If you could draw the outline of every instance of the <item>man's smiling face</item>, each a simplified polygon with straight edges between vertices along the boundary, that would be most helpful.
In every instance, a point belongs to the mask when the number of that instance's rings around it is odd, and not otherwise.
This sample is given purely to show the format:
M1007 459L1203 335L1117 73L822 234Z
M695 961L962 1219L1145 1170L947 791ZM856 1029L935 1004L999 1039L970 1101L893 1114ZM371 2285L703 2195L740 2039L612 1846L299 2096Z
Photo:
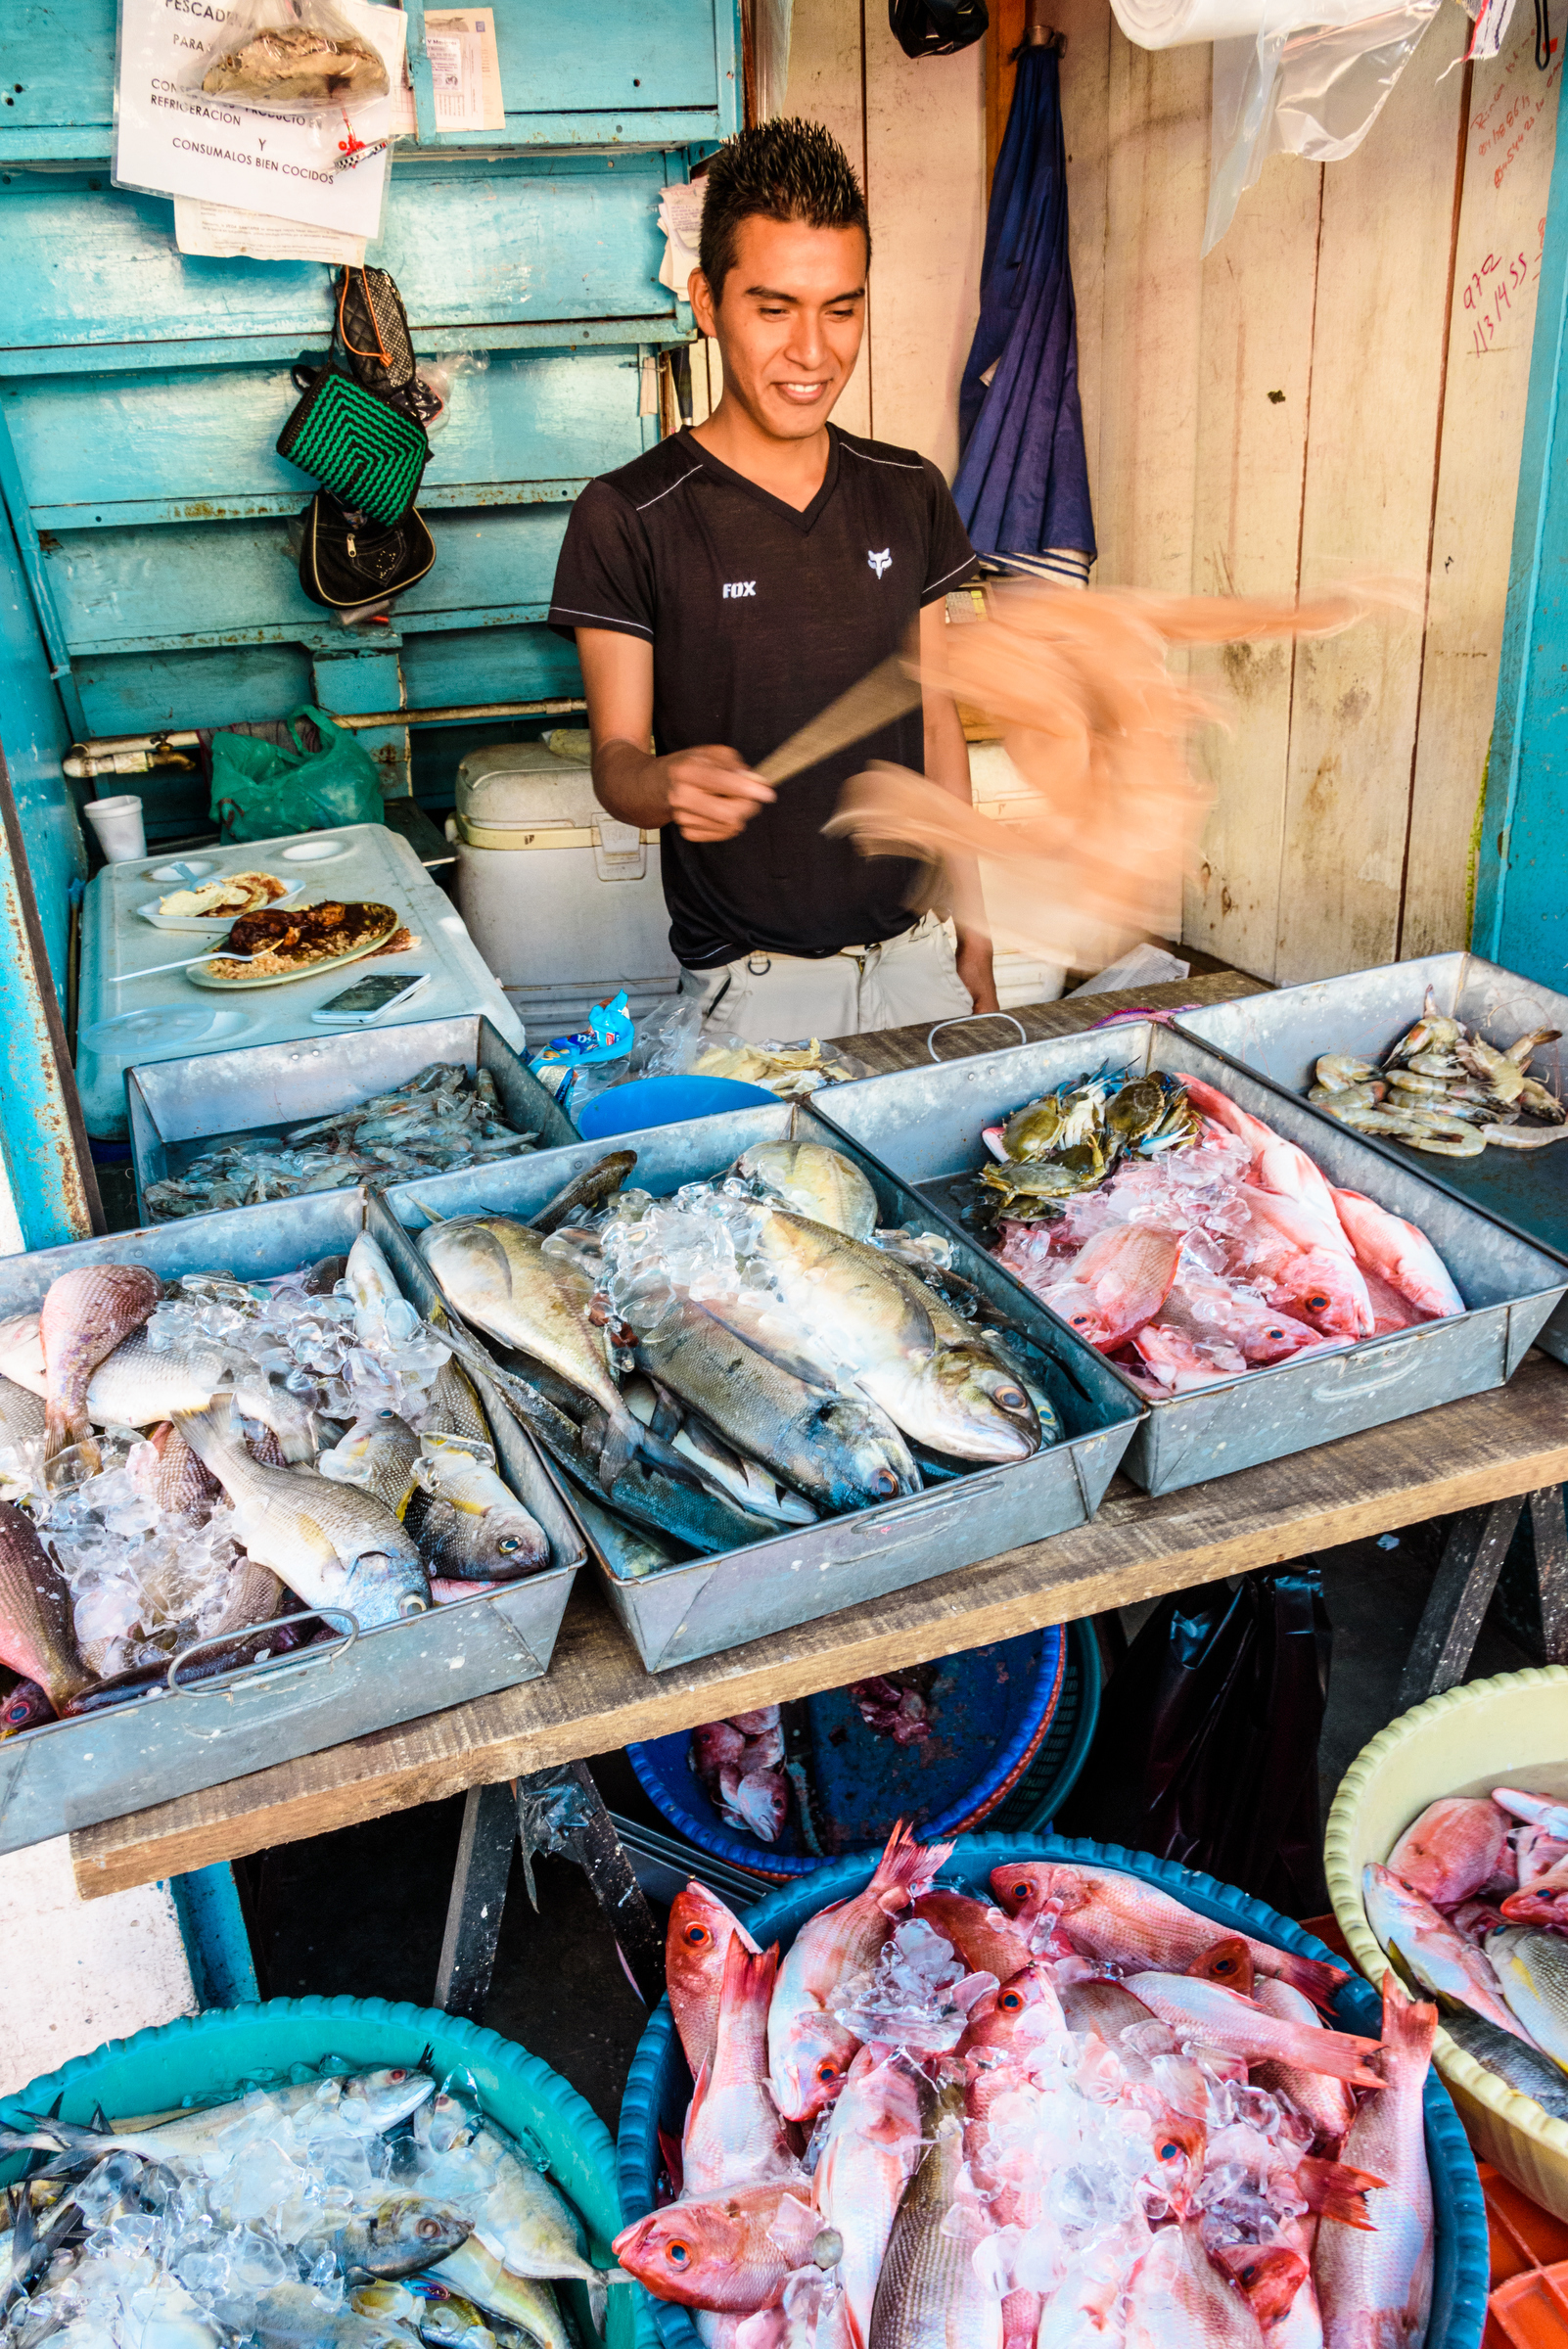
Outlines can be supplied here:
M703 273L694 271L689 289L698 325L718 342L726 394L735 398L761 430L777 439L803 438L821 429L853 371L864 330L867 250L864 234L856 227L823 229L753 215L740 223L734 258L715 304Z

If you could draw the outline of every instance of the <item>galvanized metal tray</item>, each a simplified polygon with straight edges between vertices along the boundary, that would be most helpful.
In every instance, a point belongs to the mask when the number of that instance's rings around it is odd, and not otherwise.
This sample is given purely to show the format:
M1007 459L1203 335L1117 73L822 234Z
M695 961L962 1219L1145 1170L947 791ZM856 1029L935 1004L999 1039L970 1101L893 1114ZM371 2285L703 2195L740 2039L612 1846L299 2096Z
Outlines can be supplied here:
M1377 1060L1420 1015L1429 986L1440 1009L1500 1048L1538 1028L1563 1031L1563 1040L1541 1047L1530 1069L1562 1097L1568 1073L1568 997L1467 952L1453 952L1314 982L1186 1013L1177 1024L1182 1032L1199 1036L1222 1056L1299 1097L1313 1083L1315 1059L1332 1052ZM1490 1146L1475 1159L1452 1160L1413 1149L1385 1135L1363 1136L1376 1150L1545 1250L1568 1263L1568 1140L1527 1152ZM1567 1302L1555 1310L1536 1341L1544 1352L1568 1362Z
M147 1187L176 1174L204 1150L288 1129L331 1115L404 1083L432 1062L460 1063L473 1075L488 1070L508 1124L538 1134L538 1149L569 1145L579 1138L576 1127L484 1014L469 1013L438 1020L319 1036L251 1048L133 1066L127 1073L126 1091L138 1215L148 1221ZM359 1187L357 1175L344 1187Z
M488 1413L500 1473L547 1534L552 1564L534 1576L395 1625L201 1682L181 1694L151 1694L111 1711L44 1726L0 1743L0 1853L11 1851L534 1679L546 1672L584 1544L530 1439L509 1413ZM373 1196L353 1191L315 1195L0 1260L0 1317L35 1309L54 1277L75 1267L97 1263L140 1263L164 1277L220 1267L246 1278L269 1277L346 1250L367 1222L386 1250L404 1293L427 1315L441 1302L424 1264Z
M1568 1286L1568 1267L1496 1226L1347 1129L1252 1077L1194 1038L1140 1021L1100 1034L1077 1035L836 1087L822 1114L925 1198L949 1230L961 1229L945 1197L948 1183L985 1163L980 1131L1059 1083L1097 1075L1132 1076L1151 1069L1191 1073L1224 1089L1238 1104L1307 1149L1336 1186L1359 1190L1424 1229L1448 1267L1468 1307L1464 1314L1321 1356L1308 1355L1193 1393L1151 1402L1122 1463L1134 1482L1156 1495L1282 1457L1505 1383Z
M957 1268L1047 1350L1051 1359L1049 1393L1064 1427L1064 1442L1024 1461L984 1468L914 1496L779 1533L775 1538L717 1555L670 1563L569 1479L561 1483L604 1575L609 1600L649 1670L662 1670L815 1619L1084 1523L1092 1516L1143 1412L1141 1404L1102 1360L962 1238L954 1253ZM603 1155L604 1145L590 1144L393 1188L385 1206L416 1230L426 1222L422 1201L445 1217L490 1211L530 1217L568 1179ZM660 1196L723 1172L745 1148L791 1132L791 1105L782 1103L614 1137L638 1155L631 1182ZM941 1221L910 1189L804 1108L793 1130L845 1151L866 1174L877 1192L882 1222L938 1231Z

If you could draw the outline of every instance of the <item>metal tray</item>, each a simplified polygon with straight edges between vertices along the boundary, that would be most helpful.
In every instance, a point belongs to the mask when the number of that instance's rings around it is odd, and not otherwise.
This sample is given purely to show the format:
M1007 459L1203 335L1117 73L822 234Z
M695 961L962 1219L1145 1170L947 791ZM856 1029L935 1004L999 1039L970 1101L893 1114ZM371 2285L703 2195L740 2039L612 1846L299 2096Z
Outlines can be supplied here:
M924 1196L951 1231L961 1229L945 1201L945 1184L984 1162L980 1131L1058 1083L1096 1075L1186 1070L1222 1088L1241 1106L1307 1149L1337 1186L1358 1189L1424 1229L1448 1267L1468 1307L1464 1314L1330 1354L1300 1358L1182 1396L1151 1402L1123 1462L1129 1477L1153 1495L1179 1490L1504 1384L1568 1285L1568 1267L1492 1226L1487 1220L1389 1159L1344 1128L1258 1081L1194 1038L1140 1021L1105 1033L1070 1036L936 1066L912 1069L834 1088L822 1114Z
M649 1670L662 1670L812 1620L1080 1525L1091 1518L1142 1413L1142 1405L1099 1359L964 1240L955 1252L959 1269L1049 1350L1054 1370L1048 1389L1064 1427L1064 1442L1024 1461L989 1467L911 1497L780 1533L773 1539L718 1555L669 1564L565 1477L562 1486L600 1565L610 1602ZM445 1217L489 1211L530 1216L576 1172L595 1163L607 1145L589 1144L390 1189L386 1207L413 1228L423 1227L422 1200ZM614 1146L637 1152L633 1183L660 1196L724 1171L745 1148L791 1131L791 1106L781 1103L614 1137ZM922 1200L804 1108L795 1131L846 1151L873 1181L884 1223L942 1228Z
M150 1695L103 1714L52 1724L0 1742L0 1853L11 1851L534 1679L545 1674L584 1544L530 1439L507 1412L489 1414L503 1480L542 1525L549 1541L552 1564L531 1578L330 1647L310 1648L263 1667L245 1667L179 1694ZM346 1249L367 1222L383 1246L408 1298L428 1314L440 1299L422 1262L374 1198L359 1190L308 1196L0 1260L0 1317L35 1309L53 1278L75 1266L138 1262L165 1278L191 1269L224 1267L248 1278L272 1276Z
M1199 1036L1222 1056L1299 1097L1312 1083L1315 1058L1333 1051L1376 1060L1420 1014L1429 985L1439 1007L1500 1048L1537 1027L1562 1030L1563 1041L1542 1047L1531 1069L1561 1095L1568 1073L1568 997L1466 952L1453 952L1315 982L1187 1013L1176 1024L1182 1032ZM1552 1255L1568 1262L1568 1141L1524 1153L1492 1146L1476 1159L1452 1160L1411 1149L1388 1136L1369 1134L1362 1138L1382 1154ZM1536 1341L1545 1353L1568 1363L1567 1302L1556 1308Z
M537 1131L541 1150L577 1141L576 1128L484 1015L470 1013L440 1020L366 1029L133 1067L127 1072L126 1090L138 1215L147 1221L146 1187L180 1172L203 1148L306 1124L399 1085L432 1062L462 1063L470 1073L490 1072L504 1114L523 1131Z

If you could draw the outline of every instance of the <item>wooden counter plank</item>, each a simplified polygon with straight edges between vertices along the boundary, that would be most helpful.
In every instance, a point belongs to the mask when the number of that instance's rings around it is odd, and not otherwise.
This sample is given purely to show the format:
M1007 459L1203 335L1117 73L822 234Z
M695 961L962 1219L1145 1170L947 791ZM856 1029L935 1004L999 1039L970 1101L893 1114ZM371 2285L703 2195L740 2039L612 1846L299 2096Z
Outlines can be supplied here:
M823 1620L660 1675L646 1673L584 1573L569 1611L547 1678L76 1833L71 1843L78 1889L89 1898L324 1831L526 1772L1064 1621L1568 1479L1568 1369L1533 1353L1507 1388L1153 1501L1118 1478L1094 1524Z

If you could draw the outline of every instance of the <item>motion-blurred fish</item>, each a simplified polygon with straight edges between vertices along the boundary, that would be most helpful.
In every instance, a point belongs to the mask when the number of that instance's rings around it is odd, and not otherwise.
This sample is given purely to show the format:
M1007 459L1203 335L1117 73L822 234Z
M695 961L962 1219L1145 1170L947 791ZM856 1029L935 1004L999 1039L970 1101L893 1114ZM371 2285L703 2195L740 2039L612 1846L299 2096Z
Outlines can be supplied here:
M97 1469L99 1458L88 1416L87 1392L93 1371L131 1331L145 1322L159 1300L159 1281L144 1266L108 1264L77 1267L59 1276L50 1286L39 1312L39 1333L43 1347L47 1382L45 1459L55 1458L69 1443L80 1446L89 1468Z

